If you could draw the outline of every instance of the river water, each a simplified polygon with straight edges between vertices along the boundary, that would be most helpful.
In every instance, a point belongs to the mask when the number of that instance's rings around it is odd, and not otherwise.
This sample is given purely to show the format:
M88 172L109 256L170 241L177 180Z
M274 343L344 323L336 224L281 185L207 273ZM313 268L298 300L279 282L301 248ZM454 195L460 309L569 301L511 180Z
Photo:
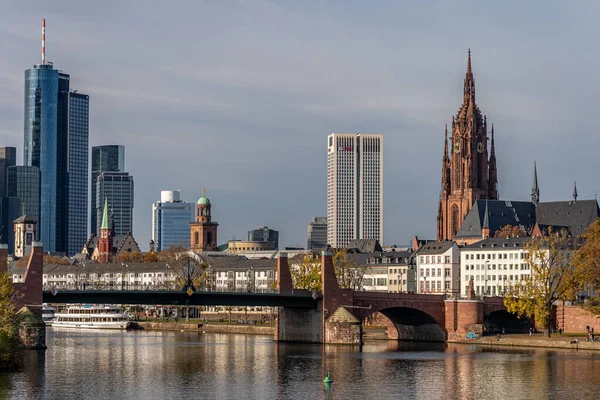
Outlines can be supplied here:
M267 336L134 331L102 331L49 328L46 352L27 352L26 365L21 371L0 374L0 398L25 399L309 399L539 399L600 398L600 353L586 351L494 348L463 345L404 344L392 341L369 342L360 350L355 347L285 344L276 344ZM325 372L329 370L334 383L326 386L322 383Z

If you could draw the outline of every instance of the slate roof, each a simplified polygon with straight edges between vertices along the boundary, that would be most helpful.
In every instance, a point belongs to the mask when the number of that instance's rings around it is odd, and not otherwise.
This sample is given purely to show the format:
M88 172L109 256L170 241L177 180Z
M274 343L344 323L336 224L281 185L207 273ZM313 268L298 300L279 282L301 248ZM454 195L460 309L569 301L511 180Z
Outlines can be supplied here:
M531 231L536 222L536 208L532 202L511 201L497 200L488 200L488 215L490 232L493 237L495 231L499 230L506 225L518 226L522 227L524 231ZM478 237L482 237L482 229L485 217L486 200L477 200L468 214L455 237L455 238L460 239Z
M382 252L383 250L378 240L374 239L358 239L350 241L346 248L351 249L355 249L359 252L363 253Z
M460 251L471 251L482 250L480 251L490 250L490 248L498 248L496 249L508 248L512 249L519 248L523 248L524 244L531 238L529 237L511 237L507 238L489 238L464 247Z
M453 241L444 241L442 242L436 242L428 243L420 247L418 251L414 254L422 255L443 254L452 247L456 243Z
M113 253L118 253L122 245L125 241L132 234L128 234L124 235L117 235L113 236ZM92 236L84 246L87 250L88 254L91 256L98 244L99 237L92 234ZM137 244L137 240L133 239L137 247L137 251L139 252L139 247Z
M567 226L572 236L579 236L583 234L589 225L596 221L600 215L600 210L596 200L580 200L576 201L539 202L536 214L537 222L540 226L540 228L545 227L552 226L554 231Z

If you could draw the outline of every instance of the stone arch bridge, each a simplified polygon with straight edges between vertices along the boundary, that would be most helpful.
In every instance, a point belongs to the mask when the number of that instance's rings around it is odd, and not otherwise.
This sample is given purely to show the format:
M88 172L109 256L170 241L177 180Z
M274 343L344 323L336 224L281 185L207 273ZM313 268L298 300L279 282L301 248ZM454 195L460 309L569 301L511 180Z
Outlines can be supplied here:
M276 328L276 339L283 341L295 341L325 343L361 343L360 322L377 311L386 317L385 322L388 326L388 337L392 339L422 341L434 341L443 342L449 339L464 338L467 332L483 333L483 327L490 316L499 315L498 324L503 325L502 318L508 319L515 318L507 313L502 298L492 297L481 299L447 299L442 295L373 292L355 291L348 289L341 289L338 284L330 252L323 252L321 261L322 275L322 296L317 303L317 309L309 310L294 310L281 307ZM278 273L278 285L280 293L299 293L293 286L287 256L282 253L277 263ZM339 308L347 310L343 319L339 317Z

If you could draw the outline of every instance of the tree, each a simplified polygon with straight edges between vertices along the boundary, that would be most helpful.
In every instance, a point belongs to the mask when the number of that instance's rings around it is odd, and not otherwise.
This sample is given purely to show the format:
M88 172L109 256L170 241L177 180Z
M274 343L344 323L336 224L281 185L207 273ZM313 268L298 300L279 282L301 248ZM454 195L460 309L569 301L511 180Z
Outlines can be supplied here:
M504 226L499 230L495 232L494 237L498 238L517 237L524 237L528 235L518 226L509 225L509 224Z
M46 265L69 265L70 261L67 257L55 256L48 254L44 254L43 259L43 264ZM29 257L24 257L18 261L25 260L25 264L26 266L29 261Z
M18 340L17 325L15 317L15 309L13 301L14 297L12 282L6 267L6 260L0 260L0 369L11 367L15 365L17 361Z
M600 290L600 218L590 225L583 236L584 242L582 246L573 254L573 263L578 271L580 271L580 285L582 290L588 295L588 300L583 306L595 314L600 314L600 297L597 295Z
M508 311L521 316L534 317L536 322L544 327L549 338L551 330L551 322L550 318L553 305L558 300L566 300L576 297L581 281L581 271L572 264L573 251L577 243L577 239L569 238L565 230L555 233L550 229L547 236L534 237L527 241L524 247L526 264L530 272L530 276L525 279L512 282L507 288L504 303Z
M117 262L124 263L135 263L142 262L145 256L141 253L136 251L137 252L125 252L117 256Z
M315 291L321 291L322 284L321 283L321 263L319 257L313 254L314 253L307 252L303 257L300 263L291 266L290 270L294 288Z
M347 289L360 290L365 271L365 267L359 267L355 259L350 256L347 249L338 249L333 254L332 259L339 287L343 289Z
M158 256L157 256L156 252L148 252L144 254L143 255L143 259L142 261L146 263L151 262L158 262L159 260Z
M205 272L209 265L204 262L198 262L195 258L191 257L187 248L179 245L171 245L168 249L157 253L158 260L167 264L170 272L176 276L175 285L184 290L192 289L194 291L204 283L207 278Z

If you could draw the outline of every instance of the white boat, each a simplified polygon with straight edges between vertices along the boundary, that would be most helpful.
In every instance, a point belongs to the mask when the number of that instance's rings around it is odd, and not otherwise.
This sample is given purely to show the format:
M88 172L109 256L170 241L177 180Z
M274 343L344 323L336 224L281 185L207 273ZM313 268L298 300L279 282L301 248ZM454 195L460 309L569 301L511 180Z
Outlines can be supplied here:
M121 309L117 306L84 305L82 306L69 306L65 312L55 314L55 318L52 322L52 327L94 328L92 329L127 329L130 324L129 319L127 314L121 312Z
M55 309L43 303L42 308L42 319L46 325L51 325L55 317Z

